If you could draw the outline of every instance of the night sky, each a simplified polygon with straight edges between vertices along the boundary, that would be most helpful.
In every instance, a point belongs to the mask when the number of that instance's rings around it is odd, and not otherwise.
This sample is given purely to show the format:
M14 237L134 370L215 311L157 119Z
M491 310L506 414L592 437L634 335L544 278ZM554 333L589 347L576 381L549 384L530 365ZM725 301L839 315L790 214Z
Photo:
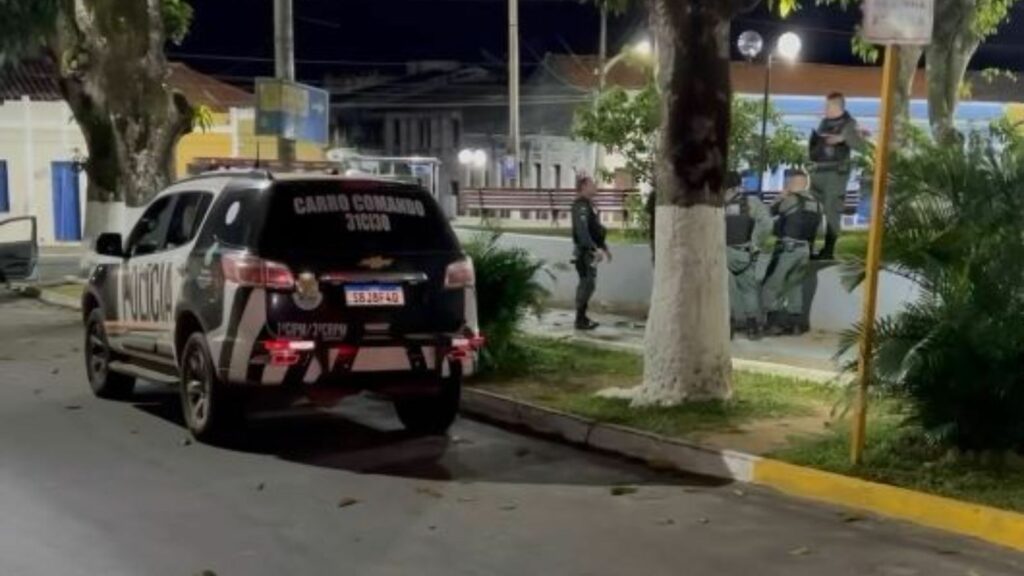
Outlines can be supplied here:
M449 59L502 67L506 52L507 0L295 0L296 54L299 80L318 85L326 74L338 75L400 70L406 60ZM197 16L190 35L182 46L170 49L171 58L184 61L202 71L239 84L249 84L253 76L273 74L272 0L251 0L228 2L221 0L192 0ZM593 7L578 0L520 0L522 60L525 74L547 52L596 53L598 38L598 15ZM754 12L735 19L733 35L752 27L770 38L788 29L800 33L804 40L803 61L860 64L850 52L850 37L859 15L826 8L809 7L783 21L771 15L763 5ZM1014 9L1014 18L979 50L971 66L978 69L996 67L1024 72L1024 2ZM646 16L638 9L611 21L611 52L644 34Z

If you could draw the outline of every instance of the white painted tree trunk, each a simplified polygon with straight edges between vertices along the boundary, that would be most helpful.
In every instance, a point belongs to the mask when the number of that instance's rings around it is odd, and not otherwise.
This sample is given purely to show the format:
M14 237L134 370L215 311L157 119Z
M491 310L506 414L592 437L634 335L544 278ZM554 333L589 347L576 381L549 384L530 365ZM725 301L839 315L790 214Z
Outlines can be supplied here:
M646 330L644 380L632 399L635 405L673 405L683 402L730 398L731 394L731 361L728 327L728 298L724 219L723 208L697 204L689 207L663 205L656 208L656 267L649 319Z

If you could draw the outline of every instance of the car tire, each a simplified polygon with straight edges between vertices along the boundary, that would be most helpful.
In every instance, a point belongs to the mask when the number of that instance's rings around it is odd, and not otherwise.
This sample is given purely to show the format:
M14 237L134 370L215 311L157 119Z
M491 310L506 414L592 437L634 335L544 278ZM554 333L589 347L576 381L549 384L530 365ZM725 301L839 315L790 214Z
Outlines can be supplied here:
M397 416L407 431L420 435L440 435L445 434L455 421L460 408L462 381L461 374L455 374L442 380L440 393L434 396L422 397L415 397L396 399L394 403Z
M86 322L84 353L86 365L86 371L93 393L98 397L106 399L124 399L131 396L134 390L135 378L127 375L111 371L110 366L115 356L109 345L105 325L105 317L101 309L95 309L90 312Z
M189 433L197 440L208 443L222 442L238 431L244 420L243 405L239 396L228 389L219 379L204 334L197 332L190 335L182 349L179 371L180 375L180 396L184 419Z

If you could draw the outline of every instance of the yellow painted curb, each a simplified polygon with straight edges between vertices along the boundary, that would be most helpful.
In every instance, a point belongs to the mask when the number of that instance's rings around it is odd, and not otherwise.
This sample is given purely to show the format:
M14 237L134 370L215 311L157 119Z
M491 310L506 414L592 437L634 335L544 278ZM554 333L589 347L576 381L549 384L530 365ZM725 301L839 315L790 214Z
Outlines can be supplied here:
M1020 514L835 474L767 459L754 463L753 482L794 495L863 510L963 535L971 536L993 543L1024 551L1024 514Z

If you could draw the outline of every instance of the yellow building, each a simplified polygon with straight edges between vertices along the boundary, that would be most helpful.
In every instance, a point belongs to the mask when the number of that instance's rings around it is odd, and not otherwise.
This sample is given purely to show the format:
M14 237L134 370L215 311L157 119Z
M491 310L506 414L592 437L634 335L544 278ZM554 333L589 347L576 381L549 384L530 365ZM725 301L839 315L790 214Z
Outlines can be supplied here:
M47 245L80 242L85 228L87 178L80 167L88 152L84 139L70 109L61 97L53 67L45 61L33 61L0 69L0 220L20 216L36 216L40 243ZM180 63L172 63L169 84L183 93L194 106L206 106L212 114L212 125L182 138L176 150L176 169L179 176L185 175L189 161L197 157L255 158L258 147L261 158L276 159L276 138L255 136L254 98L250 93L197 72ZM296 147L299 160L324 160L324 150L318 146L301 144Z

